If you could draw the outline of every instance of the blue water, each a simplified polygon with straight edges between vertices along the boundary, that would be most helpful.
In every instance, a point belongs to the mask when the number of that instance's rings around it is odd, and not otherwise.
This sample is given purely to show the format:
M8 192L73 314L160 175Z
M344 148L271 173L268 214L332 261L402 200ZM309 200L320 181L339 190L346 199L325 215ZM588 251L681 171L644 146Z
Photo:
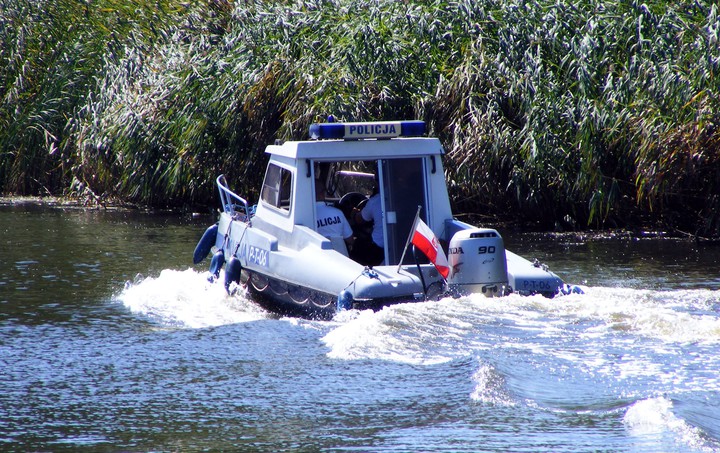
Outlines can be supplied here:
M655 452L720 451L720 250L678 240L552 238L514 233L504 233L509 248L523 256L539 258L571 282L586 285L588 294L554 298L509 296L492 300L479 296L394 306L378 312L349 311L328 322L275 317L258 308L239 287L232 296L205 278L207 263L190 267L194 244L212 219L5 204L0 210L0 451L346 451L555 452L604 451Z

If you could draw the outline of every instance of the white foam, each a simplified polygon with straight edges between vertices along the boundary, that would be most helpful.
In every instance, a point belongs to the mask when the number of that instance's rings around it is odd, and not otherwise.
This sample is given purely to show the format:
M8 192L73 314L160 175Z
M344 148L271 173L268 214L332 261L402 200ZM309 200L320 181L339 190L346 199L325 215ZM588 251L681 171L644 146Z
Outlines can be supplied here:
M433 364L447 362L457 356L452 345L460 340L472 325L461 320L451 305L455 302L449 299L438 302L428 302L394 305L375 312L369 310L344 312L333 320L339 324L322 338L323 342L330 348L329 357L352 360L369 358L416 364Z
M516 402L512 398L506 390L504 378L499 374L490 366L486 364L481 364L471 378L475 385L470 397L472 400L488 404L499 406L515 406Z
M517 295L492 299L479 294L457 299L447 298L437 301L401 304L387 307L377 312L352 310L338 314L334 319L336 326L322 339L330 349L328 357L346 359L378 359L417 364L431 364L442 363L473 354L479 350L497 347L496 339L478 335L482 325L495 323L498 319L511 317L521 323L525 318L524 313L528 310L521 306L530 299Z
M507 321L515 322L515 327L528 331L537 330L537 342L531 335L510 346L554 357L571 363L590 374L599 374L627 379L651 377L670 387L719 389L720 379L712 373L698 376L683 366L668 368L658 361L658 356L676 356L678 364L689 364L697 361L697 357L681 354L685 344L692 344L713 347L720 342L720 317L707 307L716 307L720 292L709 290L664 291L592 287L583 295L571 295L549 299L535 296L527 299L509 298L505 304L505 312L500 314ZM630 353L617 356L607 354L609 343L618 350L627 349ZM702 357L704 363L715 362L715 357ZM579 348L568 347L568 339L575 345L583 345Z
M638 401L628 408L623 420L627 430L632 435L657 444L658 450L670 443L678 443L699 451L712 451L712 448L704 443L701 430L690 425L685 421L674 414L672 401L664 397L656 397Z
M551 299L533 298L533 308L539 313L551 313L567 320L582 319L600 320L604 323L587 334L604 335L613 331L621 331L674 343L706 342L711 343L720 343L720 317L713 313L702 314L694 313L690 309L700 303L716 302L720 297L720 292L707 290L658 291L621 288L591 288L583 295L574 294Z
M236 295L228 295L222 283L223 274L217 282L212 283L207 280L207 273L200 273L190 269L183 271L165 269L156 277L139 278L134 283L126 285L125 289L116 298L133 312L143 315L160 324L178 327L200 328L252 321L265 318L267 314L253 303L247 299L243 291L236 291Z
M629 407L624 417L623 421L628 430L635 435L641 435L661 433L669 428L681 426L682 422L673 415L672 410L672 402L664 397L659 397L638 401Z
M416 364L431 364L447 362L461 357L476 356L480 351L501 348L525 350L540 356L554 357L561 364L570 364L590 376L607 376L621 380L653 379L668 388L699 389L720 388L720 379L714 374L694 375L697 357L679 355L686 344L692 343L711 347L720 341L720 319L704 307L717 305L720 292L707 290L659 291L616 288L588 288L585 295L574 294L550 299L538 295L526 297L513 294L502 298L489 298L479 295L429 302L396 305L374 313L370 311L347 311L337 316L322 340L329 348L328 357L350 360L376 359ZM680 366L671 369L658 362L658 356L677 356ZM608 344L611 350L633 351L623 355L608 354ZM507 326L520 335L510 334L503 326ZM702 362L711 363L716 359L704 357ZM476 396L482 398L481 387Z

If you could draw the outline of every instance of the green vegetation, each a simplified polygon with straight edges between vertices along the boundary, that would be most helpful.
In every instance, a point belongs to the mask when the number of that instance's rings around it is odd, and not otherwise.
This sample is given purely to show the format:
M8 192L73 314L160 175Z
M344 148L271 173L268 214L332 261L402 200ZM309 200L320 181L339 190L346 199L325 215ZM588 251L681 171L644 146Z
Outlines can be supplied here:
M77 195L101 202L111 199L156 206L216 206L214 177L223 171L239 191L253 200L265 167L264 146L276 139L305 139L308 125L331 114L343 120L424 119L444 143L451 194L458 210L476 214L503 215L547 229L563 221L581 228L649 225L713 237L720 235L720 24L717 5L711 0L627 2L592 0L460 0L384 0L188 1L55 0L6 0L0 7L0 191L4 193Z

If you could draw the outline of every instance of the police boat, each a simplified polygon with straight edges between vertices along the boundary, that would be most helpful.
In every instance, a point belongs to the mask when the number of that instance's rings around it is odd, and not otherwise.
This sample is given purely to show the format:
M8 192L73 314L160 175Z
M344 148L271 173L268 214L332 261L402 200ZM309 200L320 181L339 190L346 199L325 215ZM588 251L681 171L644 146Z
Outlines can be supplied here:
M502 237L495 229L476 227L453 218L442 165L443 148L438 138L425 136L425 123L420 121L340 123L330 122L310 125L310 140L292 141L266 146L269 160L257 203L252 205L231 190L223 174L216 181L222 208L218 222L207 229L196 246L193 259L196 265L211 256L210 279L218 279L224 265L224 285L230 291L241 285L246 287L253 300L268 310L285 315L327 319L346 309L377 309L390 304L430 300L450 294L479 293L491 297L512 293L554 295L579 289L567 285L545 266L521 257L505 249ZM352 234L343 234L339 228L329 235L326 228L347 223ZM374 218L366 212L371 204L380 212ZM377 252L374 257L367 255L371 249Z

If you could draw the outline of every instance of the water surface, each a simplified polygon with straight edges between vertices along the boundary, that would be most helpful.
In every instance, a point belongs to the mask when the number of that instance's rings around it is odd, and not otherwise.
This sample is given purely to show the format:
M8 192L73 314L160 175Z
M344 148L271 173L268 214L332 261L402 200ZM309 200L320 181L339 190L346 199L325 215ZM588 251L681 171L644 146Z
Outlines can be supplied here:
M190 266L194 245L213 218L5 204L0 207L0 449L14 451L183 451L206 450L273 451L544 451L548 452L609 451L648 452L720 451L720 271L718 247L700 247L689 241L661 239L559 239L503 232L509 249L529 258L538 258L570 282L586 285L588 293L555 298L509 296L495 300L477 296L394 306L378 312L351 311L325 322L273 317L256 306L239 287L232 297L206 279L207 262Z

